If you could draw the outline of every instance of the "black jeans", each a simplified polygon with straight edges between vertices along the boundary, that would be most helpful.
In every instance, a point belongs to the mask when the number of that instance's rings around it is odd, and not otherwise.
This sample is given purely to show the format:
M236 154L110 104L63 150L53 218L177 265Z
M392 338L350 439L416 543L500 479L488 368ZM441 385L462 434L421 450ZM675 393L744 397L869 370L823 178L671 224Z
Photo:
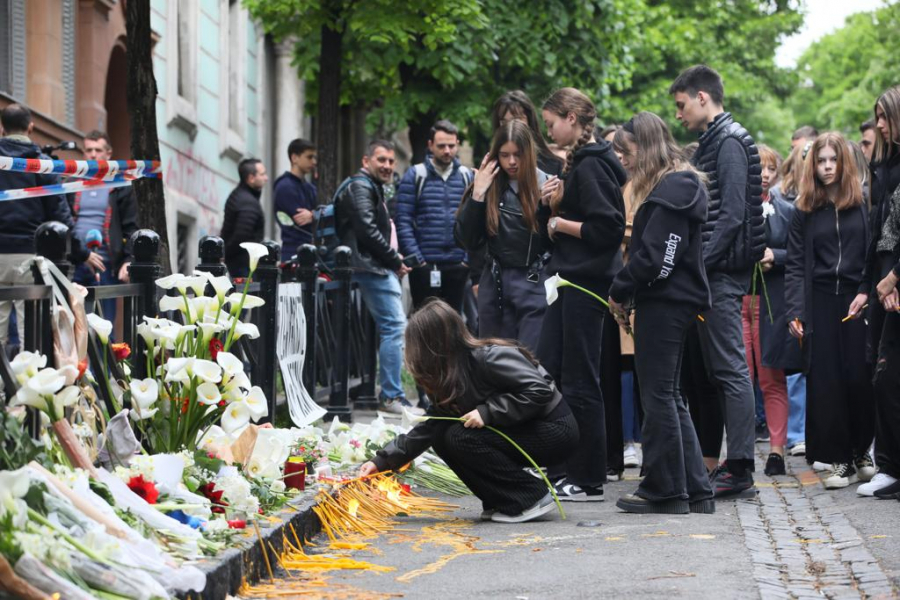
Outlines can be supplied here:
M895 478L900 479L900 314L894 312L885 314L883 329L880 339L878 359L875 369L874 384L876 407L875 434L875 459L879 470Z
M558 300L548 307L545 313L537 355L543 365L554 379L577 421L580 437L577 449L564 464L551 466L551 474L556 478L566 477L570 483L581 486L599 486L606 482L607 457L604 400L600 385L601 338L607 309L595 299L581 291L568 287L560 288Z
M413 269L409 274L410 290L414 309L422 306L428 298L439 297L445 301L458 312L462 313L464 293L469 272L468 267L460 263L448 263L430 264ZM441 272L441 285L437 287L431 287L431 273L436 269Z
M724 418L722 412L722 406L717 388L710 378L703 357L698 328L699 320L696 319L687 325L681 371L682 392L687 402L704 457L718 459L721 453L724 430Z
M509 442L489 429L467 429L460 423L446 422L434 436L432 448L482 502L485 509L495 509L505 514L516 515L531 507L549 492L543 480L524 471L530 464ZM502 428L503 432L515 441L538 465L543 466L563 460L573 450L578 439L578 429L573 415L567 414L554 420L535 419L512 427Z
M644 476L636 494L649 500L660 501L673 499L698 500L709 498L713 495L698 440L691 417L681 393L680 377L685 337L688 326L696 317L698 308L670 302L645 302L636 306L635 323L635 365L640 384L644 418L641 432Z

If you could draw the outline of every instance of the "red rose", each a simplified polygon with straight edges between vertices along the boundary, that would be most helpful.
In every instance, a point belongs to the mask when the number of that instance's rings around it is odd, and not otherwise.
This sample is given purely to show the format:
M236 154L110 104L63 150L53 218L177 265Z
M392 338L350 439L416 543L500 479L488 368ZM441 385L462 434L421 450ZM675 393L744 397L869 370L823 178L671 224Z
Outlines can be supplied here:
M139 475L131 478L128 482L128 487L136 494L150 504L156 504L159 496L159 492L153 482L149 482L144 479L142 475Z
M131 352L130 346L126 343L114 343L110 345L112 351L116 360L118 361L122 361L126 359L130 356Z
M224 349L224 346L221 340L217 338L212 338L209 343L209 351L212 359L214 362L217 358L218 353Z
M228 504L222 500L223 491L215 489L215 485L212 481L200 486L199 490L201 494L211 501L212 505L211 510L214 513L224 513L225 511L224 507L228 506Z
M227 520L228 527L232 529L242 529L246 528L246 520Z

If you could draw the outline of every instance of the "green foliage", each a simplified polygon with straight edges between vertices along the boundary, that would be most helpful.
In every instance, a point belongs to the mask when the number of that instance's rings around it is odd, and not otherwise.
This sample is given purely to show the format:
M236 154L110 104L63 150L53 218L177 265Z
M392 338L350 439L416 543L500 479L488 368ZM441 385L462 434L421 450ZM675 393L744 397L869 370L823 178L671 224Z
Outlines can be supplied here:
M15 470L27 464L33 460L45 465L48 463L44 444L31 438L24 424L0 405L0 470Z
M900 4L893 3L876 11L852 15L847 20L845 26L815 42L801 57L798 63L800 86L793 96L791 104L799 124L812 124L820 130L840 130L854 139L858 138L857 128L862 122L873 117L873 107L878 96L887 88L900 83L900 71L894 54L900 35Z

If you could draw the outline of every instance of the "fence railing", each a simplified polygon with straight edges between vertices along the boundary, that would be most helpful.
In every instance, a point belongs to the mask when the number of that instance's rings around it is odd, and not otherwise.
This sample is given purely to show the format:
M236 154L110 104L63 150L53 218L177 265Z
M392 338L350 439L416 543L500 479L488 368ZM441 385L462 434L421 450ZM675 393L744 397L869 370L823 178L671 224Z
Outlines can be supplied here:
M263 298L266 304L253 310L250 317L261 333L257 339L241 338L233 348L249 367L252 383L261 387L270 403L270 419L275 415L277 399L278 361L276 350L279 327L278 300L281 280L301 283L303 309L307 325L307 347L303 375L304 385L317 402L326 406L329 418L335 416L348 421L352 419L352 408L373 408L375 403L376 354L377 332L360 294L351 281L350 250L342 246L336 252L336 263L331 281L320 277L315 246L306 245L299 248L296 260L284 265L279 265L280 247L276 242L265 242L270 253L261 259L249 288L250 292ZM88 287L85 310L103 316L102 300L113 300L122 304L121 330L117 340L128 343L135 357L131 362L133 377L146 377L145 342L136 331L144 316L159 317L159 299L165 292L155 284L161 273L159 262L160 240L155 232L146 229L135 232L131 239L132 262L128 269L131 283ZM53 362L53 289L36 274L35 286L0 287L0 301L24 301L24 320L25 336L21 349L42 352ZM37 253L57 266L68 277L72 269L67 260L70 233L61 223L45 223L38 229L35 240ZM207 236L199 241L199 269L217 276L228 274L224 263L224 244L219 237ZM91 334L89 338L88 359L95 370L106 363L118 379L122 375L111 355L104 362L103 351L111 352ZM6 353L0 353L0 373L8 399L16 392L16 383ZM106 387L98 386L98 393L109 410L114 405ZM30 415L32 427L37 427L36 415ZM175 321L181 316L169 315Z

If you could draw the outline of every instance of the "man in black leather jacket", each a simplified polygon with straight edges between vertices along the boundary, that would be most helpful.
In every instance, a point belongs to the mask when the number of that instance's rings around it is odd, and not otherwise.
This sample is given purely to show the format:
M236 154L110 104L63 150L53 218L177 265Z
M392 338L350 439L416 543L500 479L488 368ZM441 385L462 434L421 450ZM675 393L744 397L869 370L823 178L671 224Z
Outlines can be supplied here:
M379 358L380 404L383 410L400 414L404 407L412 407L405 396L401 375L406 318L401 299L400 279L411 270L402 263L402 257L391 244L392 224L384 196L384 185L392 182L395 160L394 149L392 143L382 140L375 140L369 144L367 152L362 161L362 169L341 186L342 191L335 199L335 221L337 234L341 244L350 248L352 252L353 281L357 283L366 305L377 325L380 336ZM411 408L415 414L424 414L419 408Z
M755 399L745 355L741 312L743 295L748 291L752 269L761 258L765 247L765 231L761 202L761 170L758 151L750 135L723 108L724 91L722 81L717 72L703 64L684 70L670 87L677 109L676 117L690 130L699 133L699 146L692 160L693 164L706 174L710 198L707 222L702 229L703 257L712 296L712 308L703 313L703 321L698 325L704 362L715 385L723 408L727 441L727 460L712 471L713 489L717 497L731 495L755 495L753 478L755 431ZM719 459L717 455L705 457L709 469Z

